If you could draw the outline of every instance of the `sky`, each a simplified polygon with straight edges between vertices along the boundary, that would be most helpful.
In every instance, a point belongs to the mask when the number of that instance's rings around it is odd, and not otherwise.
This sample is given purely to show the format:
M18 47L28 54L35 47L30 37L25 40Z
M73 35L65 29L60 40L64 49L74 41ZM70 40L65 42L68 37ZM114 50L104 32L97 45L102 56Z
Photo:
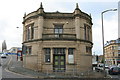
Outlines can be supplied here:
M88 14L91 14L92 18L93 26L92 25L93 42L93 46L92 50L93 54L102 54L102 39L101 16L101 12L102 12L108 9L114 9L118 8L118 0L109 0L109 2L104 0L67 0L1 0L0 5L0 46L0 51L2 47L2 42L6 39L7 49L9 49L12 47L21 47L22 45L22 37L23 27L22 23L24 14L25 12L27 14L37 10L40 6L41 1L43 5L43 7L45 12L54 12L58 11L61 12L65 12L72 13L74 10L76 6L76 3L80 4L79 5L80 10ZM105 44L107 40L108 41L113 40L118 38L118 11L112 11L104 13L103 17L105 18L103 20L104 24L104 30ZM20 28L15 28L18 27Z

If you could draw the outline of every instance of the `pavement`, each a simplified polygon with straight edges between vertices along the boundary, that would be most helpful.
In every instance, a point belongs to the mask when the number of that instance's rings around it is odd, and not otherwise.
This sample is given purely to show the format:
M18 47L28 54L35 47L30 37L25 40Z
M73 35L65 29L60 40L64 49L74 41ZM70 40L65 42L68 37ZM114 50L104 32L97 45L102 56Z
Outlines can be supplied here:
M12 58L15 56L13 55L11 56L9 57L11 57L9 61L7 69L10 71L15 72L15 73L23 75L28 76L31 78L68 78L68 76L62 76L54 74L49 74L41 72L39 72L25 68L22 66L22 61L20 61L14 60L17 58ZM104 77L103 73L99 72L97 72L93 71L93 72L88 75L90 76L79 76L79 78L104 78ZM74 77L76 77L75 75Z
M35 71L25 68L22 66L22 61L17 61L17 59L12 57L15 57L17 55L13 55L9 57L11 57L9 64L8 62L8 67L6 68L10 71L20 74L28 76L30 76L30 78L40 78L38 77L42 78L44 78L42 77L46 75L45 74Z

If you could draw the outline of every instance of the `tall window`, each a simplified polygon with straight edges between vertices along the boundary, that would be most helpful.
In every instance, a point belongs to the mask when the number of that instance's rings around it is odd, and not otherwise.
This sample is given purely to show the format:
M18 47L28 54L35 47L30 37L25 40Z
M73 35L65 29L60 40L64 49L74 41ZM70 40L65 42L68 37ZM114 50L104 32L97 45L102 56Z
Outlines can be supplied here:
M31 27L29 25L27 28L27 40L31 39L30 38L30 31Z
M84 35L85 41L87 39L86 32L87 32L86 29L86 25L84 25Z
M45 57L45 62L50 62L50 48L46 48L44 49Z
M32 53L32 47L31 46L27 46L27 53L30 54Z
M74 62L74 48L69 48L68 51L68 63L73 64Z
M115 53L113 51L113 56L115 56Z
M90 30L91 30L90 26L84 24L84 39L86 40L90 40L90 34L91 34Z
M87 37L88 39L86 40L90 40L90 29L88 25L87 30Z
M118 57L120 57L120 54L118 54Z
M62 37L62 35L61 35L63 32L63 25L55 25L54 29L55 37L58 38Z
M27 40L33 39L34 37L34 24L35 23L31 24L27 26L27 31L26 29L27 32L27 36L26 34Z
M34 37L34 24L32 24L31 27L31 39L35 38Z
M86 53L91 53L91 47L86 46Z

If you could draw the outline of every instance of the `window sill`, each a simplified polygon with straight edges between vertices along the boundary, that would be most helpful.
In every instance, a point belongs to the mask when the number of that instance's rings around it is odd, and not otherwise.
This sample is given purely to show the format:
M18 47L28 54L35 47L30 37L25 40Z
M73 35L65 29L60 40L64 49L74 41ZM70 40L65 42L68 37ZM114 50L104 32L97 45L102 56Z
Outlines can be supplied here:
M52 63L48 63L46 62L43 64L48 65L52 65Z
M77 65L74 63L69 63L66 65Z

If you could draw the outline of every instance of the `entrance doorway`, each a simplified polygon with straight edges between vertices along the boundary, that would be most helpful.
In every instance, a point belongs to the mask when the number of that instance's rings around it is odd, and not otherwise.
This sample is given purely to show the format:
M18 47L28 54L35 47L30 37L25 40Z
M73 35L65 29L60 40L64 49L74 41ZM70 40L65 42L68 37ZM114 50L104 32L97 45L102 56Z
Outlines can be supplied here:
M53 57L53 71L56 72L64 72L65 70L65 54L54 54Z
M64 72L66 68L66 64L65 53L65 48L54 48L53 61L53 71L56 72Z

